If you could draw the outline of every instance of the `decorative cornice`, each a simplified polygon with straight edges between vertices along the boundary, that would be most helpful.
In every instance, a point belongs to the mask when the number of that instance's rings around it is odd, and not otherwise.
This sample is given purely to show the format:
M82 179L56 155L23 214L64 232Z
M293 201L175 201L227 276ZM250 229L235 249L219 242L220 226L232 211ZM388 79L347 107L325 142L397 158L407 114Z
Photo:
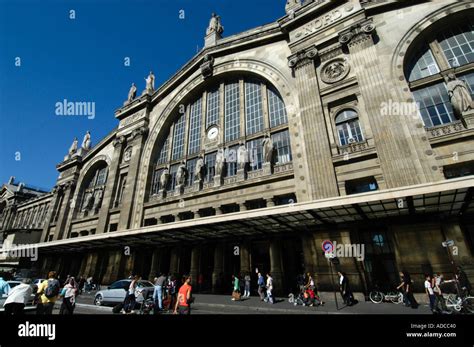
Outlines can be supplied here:
M131 136L131 138L132 140L139 136L146 136L146 135L148 132L148 128L142 126L132 131Z
M124 136L120 136L116 138L113 141L113 146L116 147L125 143L126 143L126 137Z
M372 34L373 34L375 30L375 26L371 18L358 23L343 31L339 33L339 41L342 45L346 45L351 46L358 44L372 38Z
M300 67L313 62L318 56L318 51L315 44L310 46L301 50L294 54L288 57L288 66L293 69L296 68Z

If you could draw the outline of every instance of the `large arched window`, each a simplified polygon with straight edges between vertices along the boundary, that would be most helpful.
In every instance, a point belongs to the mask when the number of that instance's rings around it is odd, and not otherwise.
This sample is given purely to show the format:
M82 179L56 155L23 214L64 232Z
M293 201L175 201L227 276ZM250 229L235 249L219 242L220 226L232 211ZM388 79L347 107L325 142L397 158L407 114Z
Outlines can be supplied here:
M462 20L452 21L448 27L440 29L435 35L424 41L412 55L406 65L405 73L415 100L418 104L420 113L426 128L450 123L456 120L449 98L444 77L449 72L454 72L457 78L466 82L474 96L474 22L470 19L466 18Z
M339 138L340 145L344 146L352 143L361 142L364 140L360 127L358 116L357 112L351 109L347 109L342 111L337 114L335 120L336 128Z
M80 198L79 211L81 216L90 216L98 213L102 203L107 177L108 168L106 162L101 161L88 172L84 178L84 183L82 184L82 188L80 192Z
M212 182L214 178L216 155L218 146L223 146L227 162L225 172L226 178L237 174L236 152L240 142L245 143L251 158L255 160L249 166L249 171L262 169L263 161L262 141L265 133L270 132L275 148L275 165L288 163L292 160L288 126L287 112L281 96L275 87L262 80L252 77L243 77L223 80L210 86L188 102L180 105L175 115L165 140L162 138L156 153L151 188L151 195L157 194L161 189L172 190L176 187L175 177L180 162L185 160L188 171L187 186L192 185L195 177L195 165L199 155L204 155L204 168L205 182ZM160 177L165 167L169 168L170 178L168 187L160 187Z

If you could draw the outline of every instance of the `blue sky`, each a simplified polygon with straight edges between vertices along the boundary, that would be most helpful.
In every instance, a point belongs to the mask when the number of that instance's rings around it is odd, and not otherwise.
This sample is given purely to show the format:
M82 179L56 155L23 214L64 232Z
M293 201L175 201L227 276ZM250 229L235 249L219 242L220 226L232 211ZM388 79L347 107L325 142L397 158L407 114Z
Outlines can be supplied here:
M146 74L153 69L156 78L155 87L167 80L202 47L206 28L212 11L219 14L227 36L271 22L284 15L285 0L108 0L54 1L50 0L22 1L0 1L0 184L6 182L11 175L27 184L49 189L55 184L58 174L55 168L67 153L74 137L78 137L80 144L86 131L91 130L93 145L118 125L113 112L124 103L131 83L135 81L139 94L144 88ZM64 100L95 102L95 118L89 120L87 116L59 116L55 114L55 104ZM130 66L123 65L126 57L130 57ZM70 9L75 11L75 19L70 19ZM180 10L184 10L185 19L180 19Z

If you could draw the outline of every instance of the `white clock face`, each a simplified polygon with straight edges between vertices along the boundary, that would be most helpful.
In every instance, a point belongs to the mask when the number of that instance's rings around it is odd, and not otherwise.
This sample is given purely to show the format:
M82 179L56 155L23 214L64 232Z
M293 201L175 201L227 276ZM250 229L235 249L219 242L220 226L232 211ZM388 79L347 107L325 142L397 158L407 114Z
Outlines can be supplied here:
M207 135L209 140L213 140L217 138L219 131L217 127L211 127L213 128L209 129Z

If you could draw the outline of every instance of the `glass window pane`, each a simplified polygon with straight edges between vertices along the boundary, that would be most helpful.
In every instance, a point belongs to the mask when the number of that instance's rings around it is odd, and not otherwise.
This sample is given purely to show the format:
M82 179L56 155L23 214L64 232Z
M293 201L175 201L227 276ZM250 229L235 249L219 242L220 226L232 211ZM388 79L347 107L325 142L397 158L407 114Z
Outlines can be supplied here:
M169 133L165 141L160 150L158 155L157 164L162 164L167 162L168 158L168 154L169 142L170 138Z
M216 152L212 153L205 156L205 181L209 182L213 182L215 174L215 166L216 156Z
M238 81L233 83L225 84L225 141L231 141L236 139L240 137L240 108L239 85Z
M259 82L245 82L245 99L246 121L246 131L247 135L250 135L259 132L263 130L263 112L262 108L261 87Z
M226 164L226 177L235 176L237 172L237 155L238 145L236 145L225 149L224 153Z
M246 144L249 155L249 171L258 170L262 168L263 161L263 157L262 138L260 138L250 141Z
M287 123L287 114L285 106L283 101L280 95L273 87L269 86L267 89L269 107L270 127L275 127L279 125Z
M207 93L207 111L206 124L206 128L210 126L215 124L219 124L219 107L220 109L219 87L217 87Z
M188 186L192 186L195 176L195 168L197 160L197 158L193 158L195 159L188 160L186 163L186 167L188 172L186 184Z
M442 82L419 90L413 91L413 94L416 102L419 103L419 110L426 127L431 127L442 124L446 124L454 121L453 110L448 98L448 96L445 84Z
M201 143L201 127L202 121L201 123L202 107L202 98L200 98L191 105L190 112L190 130L189 135L188 154L190 155L199 152Z
M172 160L176 160L182 157L183 156L184 148L184 140L185 120L185 116L184 114L179 117L175 124L174 130L173 143Z
M459 25L453 25L449 28L442 31L438 36L438 40L447 59L451 67L456 67L470 63L474 61L474 55L470 54L474 51L474 26L470 23Z
M434 59L432 52L425 43L414 55L407 67L407 72L408 80L412 81L426 77L439 72L440 71Z
M285 130L286 131L279 132L271 135L276 151L276 160L275 164L284 164L292 161L292 158L290 142L289 131Z

